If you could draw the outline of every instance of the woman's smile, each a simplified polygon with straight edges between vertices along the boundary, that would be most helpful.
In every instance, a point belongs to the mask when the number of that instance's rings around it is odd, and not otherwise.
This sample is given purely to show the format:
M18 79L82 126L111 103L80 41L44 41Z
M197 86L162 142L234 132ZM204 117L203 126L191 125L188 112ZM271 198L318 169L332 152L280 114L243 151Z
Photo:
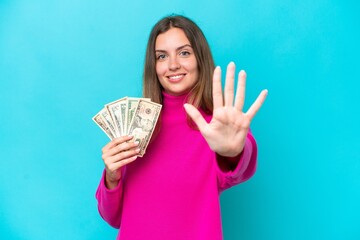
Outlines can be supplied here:
M175 83L179 82L187 75L185 74L175 74L177 75L172 75L168 76L169 81Z

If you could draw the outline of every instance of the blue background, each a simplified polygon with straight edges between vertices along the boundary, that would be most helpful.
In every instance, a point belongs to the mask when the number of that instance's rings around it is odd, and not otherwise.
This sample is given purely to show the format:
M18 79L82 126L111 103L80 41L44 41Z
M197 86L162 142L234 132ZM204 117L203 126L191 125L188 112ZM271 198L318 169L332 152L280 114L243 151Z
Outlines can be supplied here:
M36 0L32 1L0 0L0 210L0 239L115 239L117 231L106 224L99 216L94 196L102 171L101 148L109 141L104 134L90 119L104 104L124 96L140 96L145 47L150 29L158 19L173 12L193 18L203 30L211 46L216 63L224 68L229 61L234 61L239 69L247 70L247 108L263 87L269 89L269 95L264 105L252 123L252 129L259 146L258 171L252 179L223 193L221 199L224 233L225 239L360 239L359 217L360 213L360 178L359 102L360 8L357 1L289 1L259 0L227 1L134 1Z

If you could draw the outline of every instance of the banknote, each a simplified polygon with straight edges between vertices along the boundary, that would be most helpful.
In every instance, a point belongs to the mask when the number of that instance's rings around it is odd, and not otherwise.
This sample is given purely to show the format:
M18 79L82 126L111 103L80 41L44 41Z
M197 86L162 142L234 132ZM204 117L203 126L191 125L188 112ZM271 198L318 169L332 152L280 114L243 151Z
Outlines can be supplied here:
M126 123L127 121L127 97L126 97L123 102L122 100L120 103L120 110L122 125L122 131L123 135L126 135L127 133Z
M117 137L123 136L127 133L124 131L123 118L123 114L121 113L122 107L123 109L122 105L125 105L127 100L127 97L125 97L120 99L105 105L112 119L115 130Z
M105 121L99 112L98 114L97 114L92 118L95 123L100 127L111 140L114 139L114 136L107 125L106 125Z
M140 150L139 156L143 156L149 143L154 130L161 111L162 105L155 103L151 102L147 100L140 99L135 110L133 114L133 118L128 130L128 135L134 136L133 141L138 141Z
M100 112L99 112L102 117L103 118L105 123L114 137L120 137L116 135L115 127L109 112L105 106Z
M129 131L129 127L133 119L134 115L134 113L138 105L140 100L145 100L150 101L150 99L146 98L127 98L127 103L126 110L127 108L127 113L125 113L126 117L125 115L126 121L125 126L126 132L128 135Z

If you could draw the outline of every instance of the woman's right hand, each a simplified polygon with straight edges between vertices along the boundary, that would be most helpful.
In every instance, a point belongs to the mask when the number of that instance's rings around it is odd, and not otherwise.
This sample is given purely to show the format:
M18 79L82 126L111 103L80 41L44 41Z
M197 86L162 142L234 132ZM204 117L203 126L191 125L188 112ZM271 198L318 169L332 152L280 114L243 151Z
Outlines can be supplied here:
M140 150L137 142L128 142L134 137L130 136L125 136L114 139L103 147L102 152L102 158L104 162L106 171L105 179L105 183L107 188L111 189L115 188L118 184L121 178L121 168L137 159L137 155Z

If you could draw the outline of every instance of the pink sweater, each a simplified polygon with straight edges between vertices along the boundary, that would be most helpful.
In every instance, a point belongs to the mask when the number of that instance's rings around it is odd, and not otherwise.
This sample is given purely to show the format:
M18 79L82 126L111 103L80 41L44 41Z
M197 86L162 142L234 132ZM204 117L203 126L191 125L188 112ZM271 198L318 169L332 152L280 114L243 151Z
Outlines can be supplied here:
M216 160L216 154L211 150L199 131L193 129L188 126L184 106L185 96L176 97L165 94L161 118L161 131L149 145L143 158L139 158L134 162L126 166L123 173L123 177L117 188L110 190L105 187L103 175L96 193L99 212L103 219L115 228L120 228L117 239L126 240L143 240L147 239L166 240L186 240L190 239L201 240L215 240L222 239L222 229L219 196L222 191L230 187L247 180L253 175L256 169L257 153L256 143L251 133L248 134L245 146L238 163L234 171L226 172L221 171ZM206 121L210 120L212 116L206 116Z

